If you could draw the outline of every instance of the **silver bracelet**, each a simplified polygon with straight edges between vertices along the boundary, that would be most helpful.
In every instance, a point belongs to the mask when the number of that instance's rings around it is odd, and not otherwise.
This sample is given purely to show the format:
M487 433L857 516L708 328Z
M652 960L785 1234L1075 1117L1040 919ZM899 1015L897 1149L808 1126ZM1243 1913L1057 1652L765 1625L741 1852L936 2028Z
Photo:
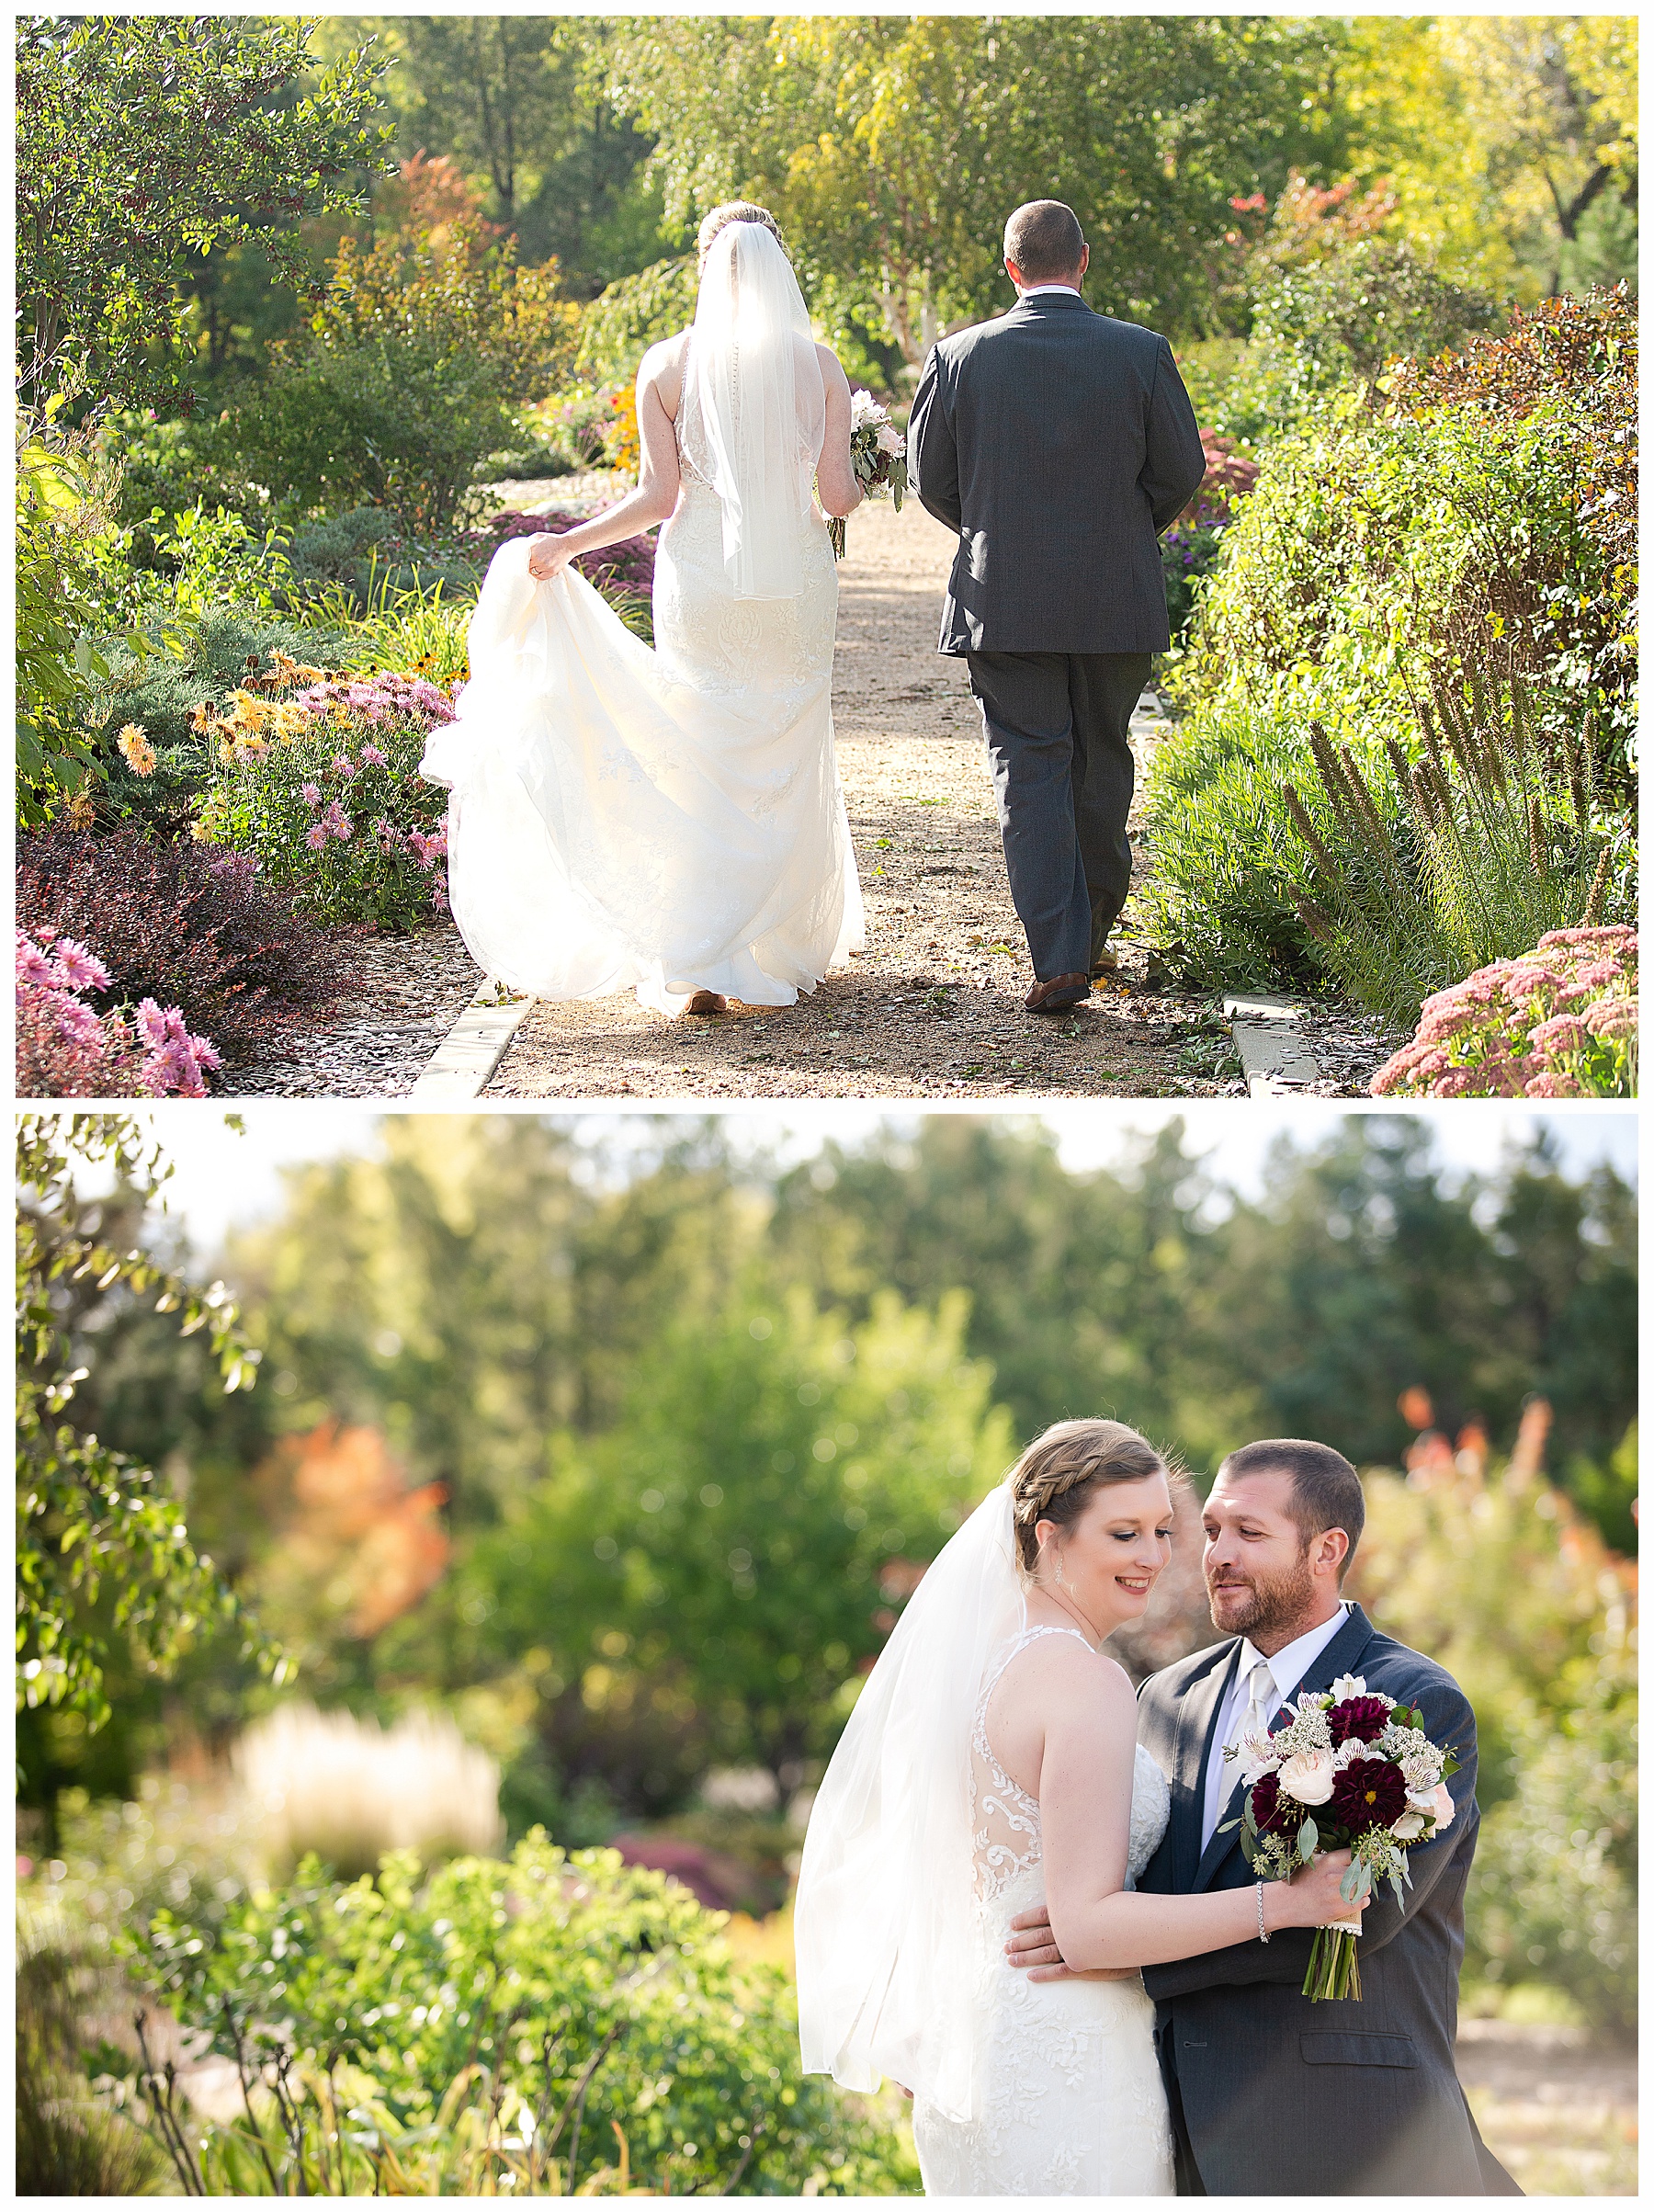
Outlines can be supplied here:
M1263 1894L1264 1885L1263 1877L1259 1877L1256 1885L1259 1940L1266 1945L1272 1938L1265 1928Z

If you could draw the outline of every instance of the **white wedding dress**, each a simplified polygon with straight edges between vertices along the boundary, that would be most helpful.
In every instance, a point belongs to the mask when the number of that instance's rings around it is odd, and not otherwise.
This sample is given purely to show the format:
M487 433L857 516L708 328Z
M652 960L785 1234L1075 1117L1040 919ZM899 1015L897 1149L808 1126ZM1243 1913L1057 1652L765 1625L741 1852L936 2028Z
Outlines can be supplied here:
M518 991L553 1001L596 997L630 986L643 1004L673 1015L700 989L763 1006L790 1005L863 941L862 902L836 765L830 697L838 582L825 524L808 491L820 449L820 375L797 287L767 233L735 224L716 242L685 359L677 429L682 490L658 540L653 596L655 651L644 647L572 567L543 584L527 574L527 540L508 541L491 563L470 633L470 675L452 725L431 733L421 773L449 787L448 879L454 918L478 966ZM779 398L754 389L766 363ZM755 301L769 320L753 340ZM717 421L720 369L727 422Z
M1021 1633L1001 1657L980 1696L972 1737L971 1776L979 1910L973 1930L982 2108L970 2121L955 2120L916 2097L912 2124L927 2195L1169 2195L1175 2193L1167 2104L1152 2039L1154 2009L1139 1979L1032 1981L1003 1952L1013 1917L1045 1901L1038 1804L1010 1779L993 1755L986 1732L987 1699L1007 1666L1034 1641L1048 1635L1079 1635L1079 1630L1037 1626ZM1171 1788L1158 1764L1138 1746L1131 1810L1127 1876L1135 1881L1159 1846L1169 1819Z

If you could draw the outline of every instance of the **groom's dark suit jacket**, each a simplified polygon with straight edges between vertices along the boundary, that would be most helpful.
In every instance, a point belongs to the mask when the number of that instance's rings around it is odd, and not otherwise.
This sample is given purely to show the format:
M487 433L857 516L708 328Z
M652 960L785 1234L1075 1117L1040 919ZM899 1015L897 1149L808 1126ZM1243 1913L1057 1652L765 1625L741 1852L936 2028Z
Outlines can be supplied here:
M1140 653L1164 650L1171 640L1158 536L1195 493L1206 470L1195 416L1164 336L1093 312L1076 293L1055 292L1023 301L1003 316L938 341L925 361L910 418L907 458L915 490L926 508L959 534L938 646L943 652Z
M1411 1850L1405 1907L1387 1886L1366 1911L1359 1946L1363 2000L1313 2003L1301 1994L1313 1932L1295 1929L1143 1971L1157 2009L1156 2037L1180 2135L1180 2193L1267 2195L1469 2195L1518 2193L1480 2145L1453 2065L1465 1896L1478 1831L1475 1718L1461 1690L1439 1665L1377 1631L1356 1606L1298 1686L1320 1691L1347 1673L1420 1710L1430 1740L1455 1749L1463 1764L1450 1782L1457 1817L1440 1842ZM1184 1894L1245 1886L1254 1879L1240 1852L1237 1820L1243 1794L1237 1780L1205 1851L1200 1836L1207 1759L1222 1757L1215 1722L1240 1647L1230 1639L1151 1676L1139 1692L1139 1738L1171 1778L1172 1810L1166 1835L1138 1885L1142 1891Z

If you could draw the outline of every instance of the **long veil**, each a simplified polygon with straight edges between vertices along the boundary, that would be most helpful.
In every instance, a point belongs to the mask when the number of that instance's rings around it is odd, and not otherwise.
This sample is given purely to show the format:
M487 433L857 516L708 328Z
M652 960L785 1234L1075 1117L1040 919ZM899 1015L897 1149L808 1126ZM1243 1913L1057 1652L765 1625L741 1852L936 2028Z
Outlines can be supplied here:
M954 2120L969 2121L978 2110L970 1741L977 1704L992 1658L1024 1625L1026 1612L1016 1568L1009 1484L1002 1482L977 1508L927 1571L868 1676L810 1811L794 1914L800 2038L804 2071L831 2073L844 2087L871 2092L889 2074Z
M803 537L810 513L811 481L825 429L824 387L804 301L786 255L767 227L732 222L716 234L702 271L681 402L682 437L688 458L716 490L722 506L725 567L737 598L795 598L804 587Z

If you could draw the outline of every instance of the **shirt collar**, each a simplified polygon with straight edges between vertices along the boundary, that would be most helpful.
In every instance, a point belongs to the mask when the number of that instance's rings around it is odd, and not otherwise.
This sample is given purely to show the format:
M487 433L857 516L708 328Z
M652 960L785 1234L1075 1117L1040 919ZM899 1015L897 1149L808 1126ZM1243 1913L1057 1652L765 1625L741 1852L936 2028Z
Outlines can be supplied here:
M1350 1616L1350 1601L1341 1601L1339 1611L1327 1622L1321 1623L1266 1660L1247 1639L1242 1638L1237 1680L1242 1684L1261 1661L1270 1668L1279 1700L1286 1700Z
M1046 282L1026 289L1019 294L1019 303L1043 294L1062 293L1077 299L1082 297L1078 288L1061 282Z

